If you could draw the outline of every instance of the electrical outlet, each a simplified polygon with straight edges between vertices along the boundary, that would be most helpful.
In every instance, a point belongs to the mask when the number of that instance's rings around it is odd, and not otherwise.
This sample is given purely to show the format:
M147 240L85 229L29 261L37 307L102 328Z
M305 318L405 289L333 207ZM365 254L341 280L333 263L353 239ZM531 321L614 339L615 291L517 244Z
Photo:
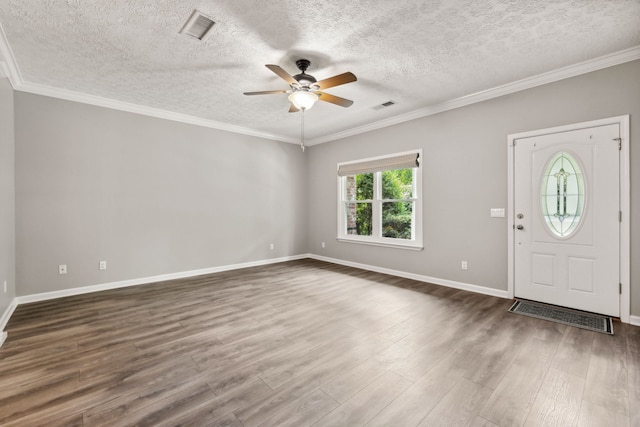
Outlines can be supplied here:
M271 249L269 250L274 250L274 245L275 244L271 243L269 248Z
M107 268L107 262L105 261L100 261L99 264L99 270L106 270Z
M321 245L322 248L325 248L325 242L322 242Z
M461 269L463 270L467 270L468 268L468 266L467 261L463 261L465 260L461 261Z
M67 266L66 264L62 264L60 265L59 266L59 273L60 275L67 274Z

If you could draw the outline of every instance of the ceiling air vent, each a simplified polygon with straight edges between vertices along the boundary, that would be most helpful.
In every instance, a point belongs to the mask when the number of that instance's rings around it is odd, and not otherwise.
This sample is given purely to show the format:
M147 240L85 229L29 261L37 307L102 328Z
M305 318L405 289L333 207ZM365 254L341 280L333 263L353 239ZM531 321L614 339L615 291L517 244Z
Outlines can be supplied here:
M195 9L183 27L180 31L181 34L185 34L199 40L204 40L214 27L215 23L210 17Z
M374 106L373 109L378 110L379 110L392 106L396 104L396 102L390 100L388 101L383 103L379 105Z

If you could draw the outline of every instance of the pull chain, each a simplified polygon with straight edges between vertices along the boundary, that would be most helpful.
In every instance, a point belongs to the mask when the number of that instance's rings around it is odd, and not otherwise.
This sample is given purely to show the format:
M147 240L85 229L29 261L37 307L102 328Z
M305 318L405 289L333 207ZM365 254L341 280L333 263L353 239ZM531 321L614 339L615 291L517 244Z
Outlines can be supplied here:
M304 118L305 108L302 108L301 111L302 111L301 126L301 148L303 152L305 151L304 136Z

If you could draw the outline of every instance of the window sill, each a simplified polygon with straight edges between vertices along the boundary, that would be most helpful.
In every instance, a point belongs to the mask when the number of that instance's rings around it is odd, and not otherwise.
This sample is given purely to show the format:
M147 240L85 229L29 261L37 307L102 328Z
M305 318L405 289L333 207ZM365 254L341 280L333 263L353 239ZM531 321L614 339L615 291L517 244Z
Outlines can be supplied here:
M409 242L405 243L375 240L353 238L343 237L337 237L336 240L340 242L360 244L374 246L388 247L406 250L419 251L423 250L423 245L415 242Z

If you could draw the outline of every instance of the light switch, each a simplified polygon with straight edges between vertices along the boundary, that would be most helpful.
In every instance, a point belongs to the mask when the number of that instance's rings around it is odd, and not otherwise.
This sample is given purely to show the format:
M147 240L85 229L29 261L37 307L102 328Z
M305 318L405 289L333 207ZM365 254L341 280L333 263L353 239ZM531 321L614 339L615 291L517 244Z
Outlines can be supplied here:
M497 218L501 218L505 217L505 209L503 208L491 208L490 213L490 217Z

